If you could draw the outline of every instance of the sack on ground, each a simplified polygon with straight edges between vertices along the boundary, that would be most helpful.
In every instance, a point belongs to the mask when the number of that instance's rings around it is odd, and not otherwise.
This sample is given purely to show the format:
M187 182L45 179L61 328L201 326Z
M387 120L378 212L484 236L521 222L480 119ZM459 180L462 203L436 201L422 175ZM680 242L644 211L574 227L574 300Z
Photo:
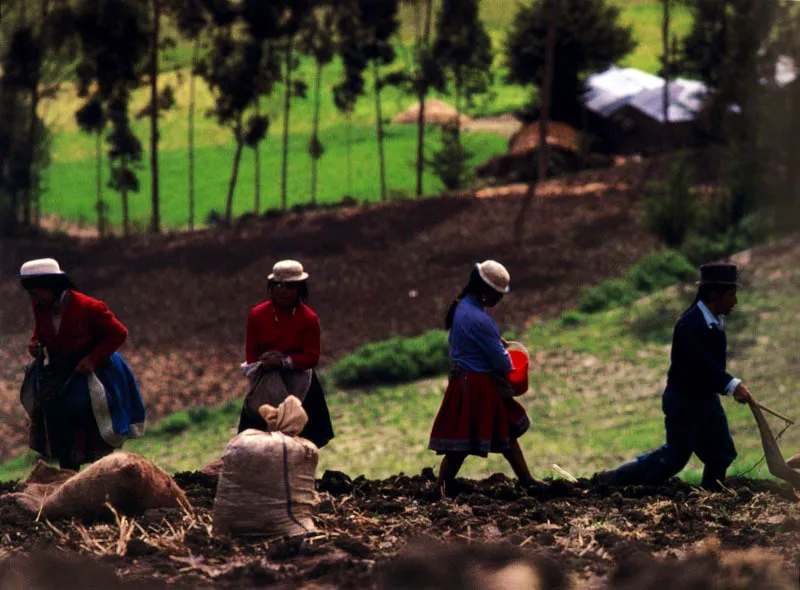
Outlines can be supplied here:
M40 461L26 480L20 484L21 491L8 495L21 506L34 514L41 514L51 519L72 517L89 519L108 515L107 502L120 513L130 515L139 514L149 509L188 506L186 496L173 479L152 462L136 454L125 452L115 452L99 460L79 473L70 470L54 468Z
M291 396L276 408L268 406L258 409L273 432L265 432L249 429L239 434L227 445L223 458L223 464L213 507L213 526L215 534L254 535L272 537L305 535L316 530L311 517L313 507L316 503L315 478L319 450L311 441L295 436L306 425L307 417L298 398Z

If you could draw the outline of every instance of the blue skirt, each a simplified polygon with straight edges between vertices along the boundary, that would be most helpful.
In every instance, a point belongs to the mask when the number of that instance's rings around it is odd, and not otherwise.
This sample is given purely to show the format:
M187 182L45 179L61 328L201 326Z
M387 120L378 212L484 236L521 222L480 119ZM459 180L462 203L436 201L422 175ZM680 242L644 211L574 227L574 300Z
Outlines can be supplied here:
M94 373L87 376L76 373L71 374L56 395L44 398L39 393L39 375L43 369L42 360L33 361L27 369L21 393L21 400L32 421L30 447L48 457L52 457L78 464L95 460L121 446L127 438L135 438L144 434L145 420L145 408L135 379L128 365L120 354L114 353L107 361L96 368Z

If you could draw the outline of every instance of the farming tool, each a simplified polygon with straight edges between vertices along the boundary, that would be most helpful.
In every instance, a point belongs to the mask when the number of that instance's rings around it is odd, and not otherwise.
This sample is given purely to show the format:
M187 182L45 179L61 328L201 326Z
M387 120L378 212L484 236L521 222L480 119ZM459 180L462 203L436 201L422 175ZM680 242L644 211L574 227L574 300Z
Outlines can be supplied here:
M796 422L754 400L750 400L749 404L759 429L763 449L769 472L773 475L793 486L796 490L800 490L800 455L793 456L788 461L783 458L777 441L786 429ZM772 432L763 414L762 410L782 419L787 424L776 438Z

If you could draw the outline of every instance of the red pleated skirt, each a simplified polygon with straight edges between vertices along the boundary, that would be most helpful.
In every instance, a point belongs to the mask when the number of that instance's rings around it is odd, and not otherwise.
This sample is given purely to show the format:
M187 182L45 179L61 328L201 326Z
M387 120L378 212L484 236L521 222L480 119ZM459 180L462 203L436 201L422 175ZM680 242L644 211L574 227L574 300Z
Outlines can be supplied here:
M530 421L524 408L513 399L500 393L496 378L487 373L454 371L451 375L442 403L433 425L428 448L440 454L452 452L464 453L486 457L489 452L503 452L509 449L511 442L526 432L530 425Z

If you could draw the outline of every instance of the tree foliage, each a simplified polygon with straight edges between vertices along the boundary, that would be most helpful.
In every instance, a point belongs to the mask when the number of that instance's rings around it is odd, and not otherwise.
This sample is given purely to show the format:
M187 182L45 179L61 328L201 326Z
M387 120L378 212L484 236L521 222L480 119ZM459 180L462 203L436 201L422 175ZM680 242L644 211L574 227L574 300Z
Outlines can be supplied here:
M583 79L589 73L604 70L624 57L636 47L631 28L619 24L620 9L605 0L561 0L558 4L556 32L555 63L551 104L551 115L553 119L577 123L580 111L580 98L583 92ZM545 72L545 45L548 25L547 2L543 0L533 0L529 4L521 5L513 22L507 41L506 63L508 68L507 80L514 83L542 85Z

